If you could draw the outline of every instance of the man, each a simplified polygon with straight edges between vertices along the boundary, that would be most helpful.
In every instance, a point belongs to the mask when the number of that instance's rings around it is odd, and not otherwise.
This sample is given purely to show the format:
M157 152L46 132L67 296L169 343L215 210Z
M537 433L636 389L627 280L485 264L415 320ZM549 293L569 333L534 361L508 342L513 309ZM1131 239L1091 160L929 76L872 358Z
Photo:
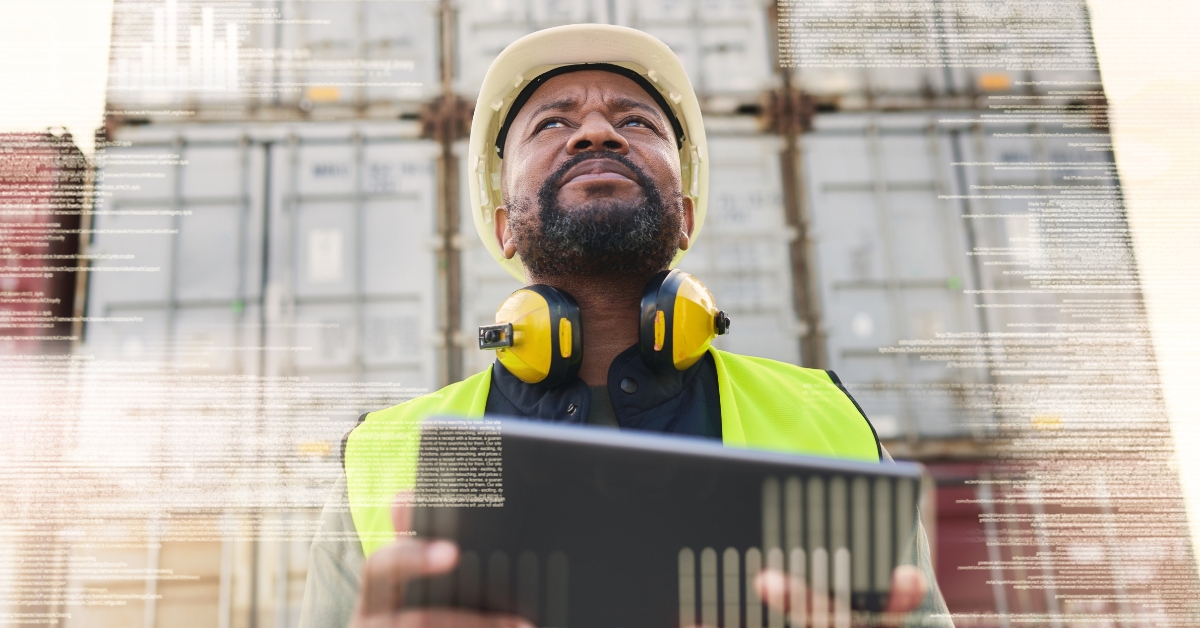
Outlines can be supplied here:
M355 626L524 626L521 618L453 610L401 608L406 581L451 570L458 552L451 543L395 535L410 528L406 507L387 508L412 469L379 445L428 416L441 413L474 416L491 413L561 422L656 431L722 440L729 445L876 461L888 460L864 415L831 373L711 350L685 369L652 369L639 358L640 303L646 283L678 260L691 244L703 223L707 190L706 142L698 103L679 61L659 40L631 29L601 25L572 25L533 33L508 47L489 69L475 110L470 147L471 194L477 228L494 257L527 284L542 284L570 294L578 304L583 342L578 374L552 387L527 382L501 364L430 395L367 416L347 439L344 458L346 478L325 512L321 537L313 545L301 624L305 628ZM945 612L930 570L922 533L917 553L924 568L899 567L894 574L888 611L903 614L918 608ZM773 593L792 585L780 573L764 573L758 582L765 599L787 599Z

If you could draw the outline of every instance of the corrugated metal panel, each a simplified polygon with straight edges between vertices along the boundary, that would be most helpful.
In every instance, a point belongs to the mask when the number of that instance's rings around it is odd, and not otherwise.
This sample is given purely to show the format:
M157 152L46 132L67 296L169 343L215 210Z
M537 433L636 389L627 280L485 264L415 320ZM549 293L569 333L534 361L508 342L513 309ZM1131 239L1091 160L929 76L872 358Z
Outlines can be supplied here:
M792 236L783 220L780 159L781 144L779 138L755 134L726 133L709 135L710 173L710 198L704 231L680 267L698 277L712 291L719 307L727 311L733 322L730 334L716 339L715 345L721 349L794 363L798 362L798 329L791 303L792 278L787 248ZM477 326L493 322L497 306L520 285L493 261L476 236L468 207L463 214L464 322L464 361L466 373L478 372L492 363L494 353L477 349L474 342Z
M794 25L790 34L797 43L793 64L799 67L799 87L816 96L842 98L844 107L873 108L930 97L961 96L972 97L981 93L1008 94L1047 94L1064 90L1099 89L1099 76L1092 47L1087 9L1083 0L1052 3L986 3L950 1L939 2L850 3L842 2L794 3L783 21ZM1093 86L1066 86L1052 82L1093 82ZM1004 24L1004 30L998 33L996 24ZM1043 98L1031 104L1047 104Z
M795 233L787 227L784 216L780 154L782 143L779 138L765 135L720 134L709 137L710 177L708 213L703 230L695 246L679 266L701 279L714 295L718 306L728 313L732 321L730 333L715 340L714 345L721 349L793 363L799 363L798 326L792 304L793 281L788 246Z
M108 97L109 109L135 111L147 106L196 108L202 118L243 118L255 108L284 106L309 112L360 115L375 107L394 112L399 103L424 101L439 92L437 4L434 0L317 0L273 2L212 3L169 0L148 3L119 0L115 3Z
M533 31L557 25L588 22L617 24L642 30L662 39L680 58L700 97L734 97L756 102L760 93L774 85L773 66L768 48L769 32L764 5L756 0L654 0L648 3L629 0L593 0L585 2L556 2L549 0L459 0L458 5L458 62L456 91L474 99L492 59L508 44Z
M829 364L851 388L882 436L942 437L969 433L968 425L976 420L963 393L954 384L989 382L985 366L948 368L945 361L927 360L905 353L884 353L879 350L909 341L933 340L946 333L1011 331L1010 324L1063 321L1060 309L1015 307L982 310L970 290L1030 287L1027 280L1005 274L1006 266L987 265L988 258L966 253L979 248L1027 251L1032 237L1028 199L984 199L974 213L1008 214L1000 219L964 219L963 200L944 197L975 193L970 186L1045 183L1046 169L1002 167L1033 162L1086 162L1103 168L1112 161L1108 153L1089 151L1071 137L1019 137L1012 126L938 125L938 114L833 114L818 116L815 131L804 138L808 190ZM1060 303L1062 294L1005 295L1005 303Z
M109 96L110 109L145 114L145 107L188 107L203 117L237 118L255 114L255 110L281 106L316 116L388 116L436 96L439 90L437 2L430 0L316 0L301 2L193 3L175 0L147 3L118 0L114 9ZM1060 91L1099 88L1086 10L1082 0L1046 8L1023 3L981 11L979 3L902 3L855 12L842 3L806 4L793 37L802 42L797 86L846 108L913 105L933 97L958 97L972 103L977 95L1014 96L1059 92L1060 98L1020 104L1051 104L1089 97ZM542 0L460 0L454 4L457 15L457 92L473 98L492 58L509 43L530 32L555 25L585 22L614 23L641 29L662 39L679 55L701 97L753 101L776 84L770 50L772 35L765 3L758 0L592 0L577 2ZM996 41L990 29L998 18L1030 31Z
M434 387L436 380L434 344L435 271L432 241L434 231L432 143L415 139L412 125L396 122L255 126L184 125L122 128L115 138L125 146L109 148L102 154L101 187L112 192L103 201L94 248L105 253L134 256L137 271L98 273L91 286L89 309L98 316L141 316L141 323L95 325L88 333L88 344L136 352L149 348L268 346L279 350L260 351L264 373L338 379L400 381L412 386ZM213 357L226 372L260 373L259 356L240 351L216 351Z

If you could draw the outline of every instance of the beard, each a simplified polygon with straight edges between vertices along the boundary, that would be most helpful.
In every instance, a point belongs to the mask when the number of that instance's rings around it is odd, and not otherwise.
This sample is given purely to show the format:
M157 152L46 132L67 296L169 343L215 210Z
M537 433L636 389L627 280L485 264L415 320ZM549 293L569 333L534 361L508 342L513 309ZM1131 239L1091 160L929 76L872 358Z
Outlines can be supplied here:
M683 229L682 195L676 191L668 207L661 193L644 171L623 155L608 152L600 153L584 152L569 159L544 182L538 193L536 211L528 199L517 199L509 205L509 222L518 254L531 277L540 278L567 275L611 275L648 276L668 268L678 249L679 239ZM631 200L593 199L570 208L563 208L558 200L559 183L569 170L581 162L600 158L616 160L633 171L643 198Z

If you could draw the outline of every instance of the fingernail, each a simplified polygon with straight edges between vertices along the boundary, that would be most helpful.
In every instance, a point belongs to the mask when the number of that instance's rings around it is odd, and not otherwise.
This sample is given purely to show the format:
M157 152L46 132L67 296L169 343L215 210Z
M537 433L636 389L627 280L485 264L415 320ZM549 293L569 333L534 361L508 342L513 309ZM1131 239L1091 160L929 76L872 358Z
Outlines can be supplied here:
M452 564L456 557L457 553L457 548L455 544L447 541L433 541L427 545L425 552L427 562L433 566L444 566Z

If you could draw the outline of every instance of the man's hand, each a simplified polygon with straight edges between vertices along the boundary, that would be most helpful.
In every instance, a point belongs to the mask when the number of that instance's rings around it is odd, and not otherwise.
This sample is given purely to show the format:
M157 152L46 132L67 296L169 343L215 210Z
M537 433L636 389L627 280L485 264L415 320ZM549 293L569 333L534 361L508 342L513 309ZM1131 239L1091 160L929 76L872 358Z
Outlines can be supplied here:
M835 604L833 600L824 603L811 599L805 583L798 581L779 571L765 571L760 574L755 583L761 598L774 610L796 617L808 618L806 623L811 623L816 611L829 619L825 625L838 628L839 622L835 621ZM905 615L917 609L929 591L929 584L924 574L916 566L902 565L895 568L893 572L891 588L881 622L883 626L898 626L902 624ZM790 600L800 600L806 605L803 609L791 607Z
M446 608L403 608L408 584L411 580L448 573L456 566L459 556L457 545L447 541L427 541L408 536L399 536L396 542L377 551L368 559L364 567L358 599L349 628L534 628L530 623L518 616L502 614L490 614ZM394 529L398 531L410 530L411 510L405 499L398 499L392 510Z

